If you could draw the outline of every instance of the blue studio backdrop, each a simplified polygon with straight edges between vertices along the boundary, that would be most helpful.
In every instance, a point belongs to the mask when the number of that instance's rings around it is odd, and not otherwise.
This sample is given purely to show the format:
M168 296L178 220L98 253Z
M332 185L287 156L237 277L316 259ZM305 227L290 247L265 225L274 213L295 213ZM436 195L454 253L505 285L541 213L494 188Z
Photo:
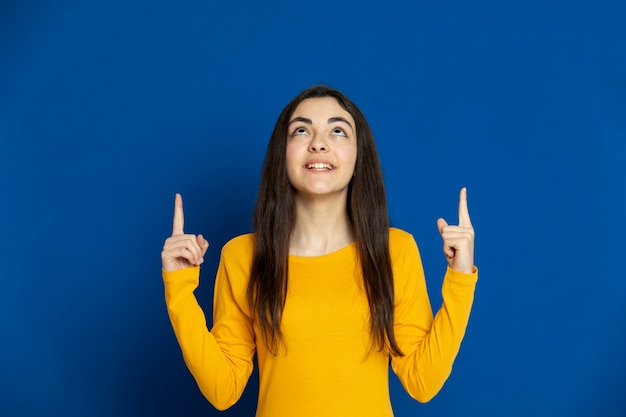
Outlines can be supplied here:
M626 3L619 1L342 1L299 2L118 0L65 1L3 0L0 4L0 388L0 416L252 416L259 384L255 373L239 403L221 415L203 398L184 364L165 310L159 252L171 229L174 193L181 192L185 200L186 232L203 233L211 242L197 296L207 311L211 310L213 281L221 246L230 238L250 231L250 218L266 144L280 110L296 93L313 84L326 83L343 91L360 106L373 128L382 161L393 224L412 233L421 249L433 308L438 310L445 263L435 222L439 216L455 223L459 188L468 186L470 212L476 231L476 262L481 272L468 332L450 378L438 396L425 405L413 401L392 376L391 395L396 416L626 416L626 276L625 272L626 40Z

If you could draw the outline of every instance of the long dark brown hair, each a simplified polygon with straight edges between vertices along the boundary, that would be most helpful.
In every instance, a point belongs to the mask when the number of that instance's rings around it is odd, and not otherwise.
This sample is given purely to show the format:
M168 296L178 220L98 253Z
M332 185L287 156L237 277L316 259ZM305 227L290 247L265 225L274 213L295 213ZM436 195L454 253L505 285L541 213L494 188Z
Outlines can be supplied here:
M320 85L306 89L294 98L283 110L279 116L269 142L261 176L259 191L253 216L253 226L255 234L254 252L247 294L248 302L268 350L275 354L282 339L281 320L287 292L289 243L296 216L293 188L288 180L286 164L286 150L289 122L297 106L305 99L327 97L335 98L343 109L351 114L356 124L357 140L357 157L354 175L348 187L347 211L354 230L359 260L362 268L363 282L370 310L370 330L373 344L381 351L396 355L403 355L396 342L393 329L394 319L394 295L393 278L389 248L389 219L381 167L372 132L364 116L357 106L342 93L327 86Z

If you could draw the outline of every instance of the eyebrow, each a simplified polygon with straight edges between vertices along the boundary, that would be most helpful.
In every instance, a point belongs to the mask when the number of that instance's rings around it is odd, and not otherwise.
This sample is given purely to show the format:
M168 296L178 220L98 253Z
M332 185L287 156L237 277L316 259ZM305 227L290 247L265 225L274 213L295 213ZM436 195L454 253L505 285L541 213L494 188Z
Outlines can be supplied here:
M328 119L327 123L330 124L337 122L342 122L348 125L354 133L354 129L350 122L346 119L342 117L332 117ZM304 117L295 117L289 122L289 126L290 125L295 122L301 122L309 125L313 125L312 120Z

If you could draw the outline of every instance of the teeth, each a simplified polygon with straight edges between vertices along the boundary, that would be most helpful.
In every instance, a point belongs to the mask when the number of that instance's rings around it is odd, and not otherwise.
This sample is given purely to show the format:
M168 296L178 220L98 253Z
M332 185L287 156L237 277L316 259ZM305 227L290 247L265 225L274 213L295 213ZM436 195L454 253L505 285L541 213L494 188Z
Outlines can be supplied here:
M333 166L328 164L320 163L314 163L312 164L308 164L306 167L306 168L311 169L323 169L332 170L333 168Z

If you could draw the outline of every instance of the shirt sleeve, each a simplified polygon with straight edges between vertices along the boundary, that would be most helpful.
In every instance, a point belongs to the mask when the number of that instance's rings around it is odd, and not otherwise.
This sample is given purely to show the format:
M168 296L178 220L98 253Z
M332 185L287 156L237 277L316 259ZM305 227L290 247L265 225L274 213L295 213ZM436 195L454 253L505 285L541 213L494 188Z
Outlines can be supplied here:
M391 251L394 271L395 291L394 330L396 339L404 355L400 357L392 356L392 368L409 394L415 399L421 402L427 402L439 392L448 377L464 336L474 298L474 291L478 276L477 269L471 274L466 274L447 268L442 287L443 302L434 319L427 291L423 268L417 246L412 236L407 234L403 243Z
M255 352L254 331L249 317L244 310L245 306L245 284L232 279L228 263L222 254L215 283L214 300L213 328L209 331L207 327L205 316L193 293L199 284L199 266L173 272L163 271L166 302L171 323L182 352L184 360L204 396L219 410L223 410L233 405L241 396L253 369L253 356ZM239 272L235 266L235 274Z

